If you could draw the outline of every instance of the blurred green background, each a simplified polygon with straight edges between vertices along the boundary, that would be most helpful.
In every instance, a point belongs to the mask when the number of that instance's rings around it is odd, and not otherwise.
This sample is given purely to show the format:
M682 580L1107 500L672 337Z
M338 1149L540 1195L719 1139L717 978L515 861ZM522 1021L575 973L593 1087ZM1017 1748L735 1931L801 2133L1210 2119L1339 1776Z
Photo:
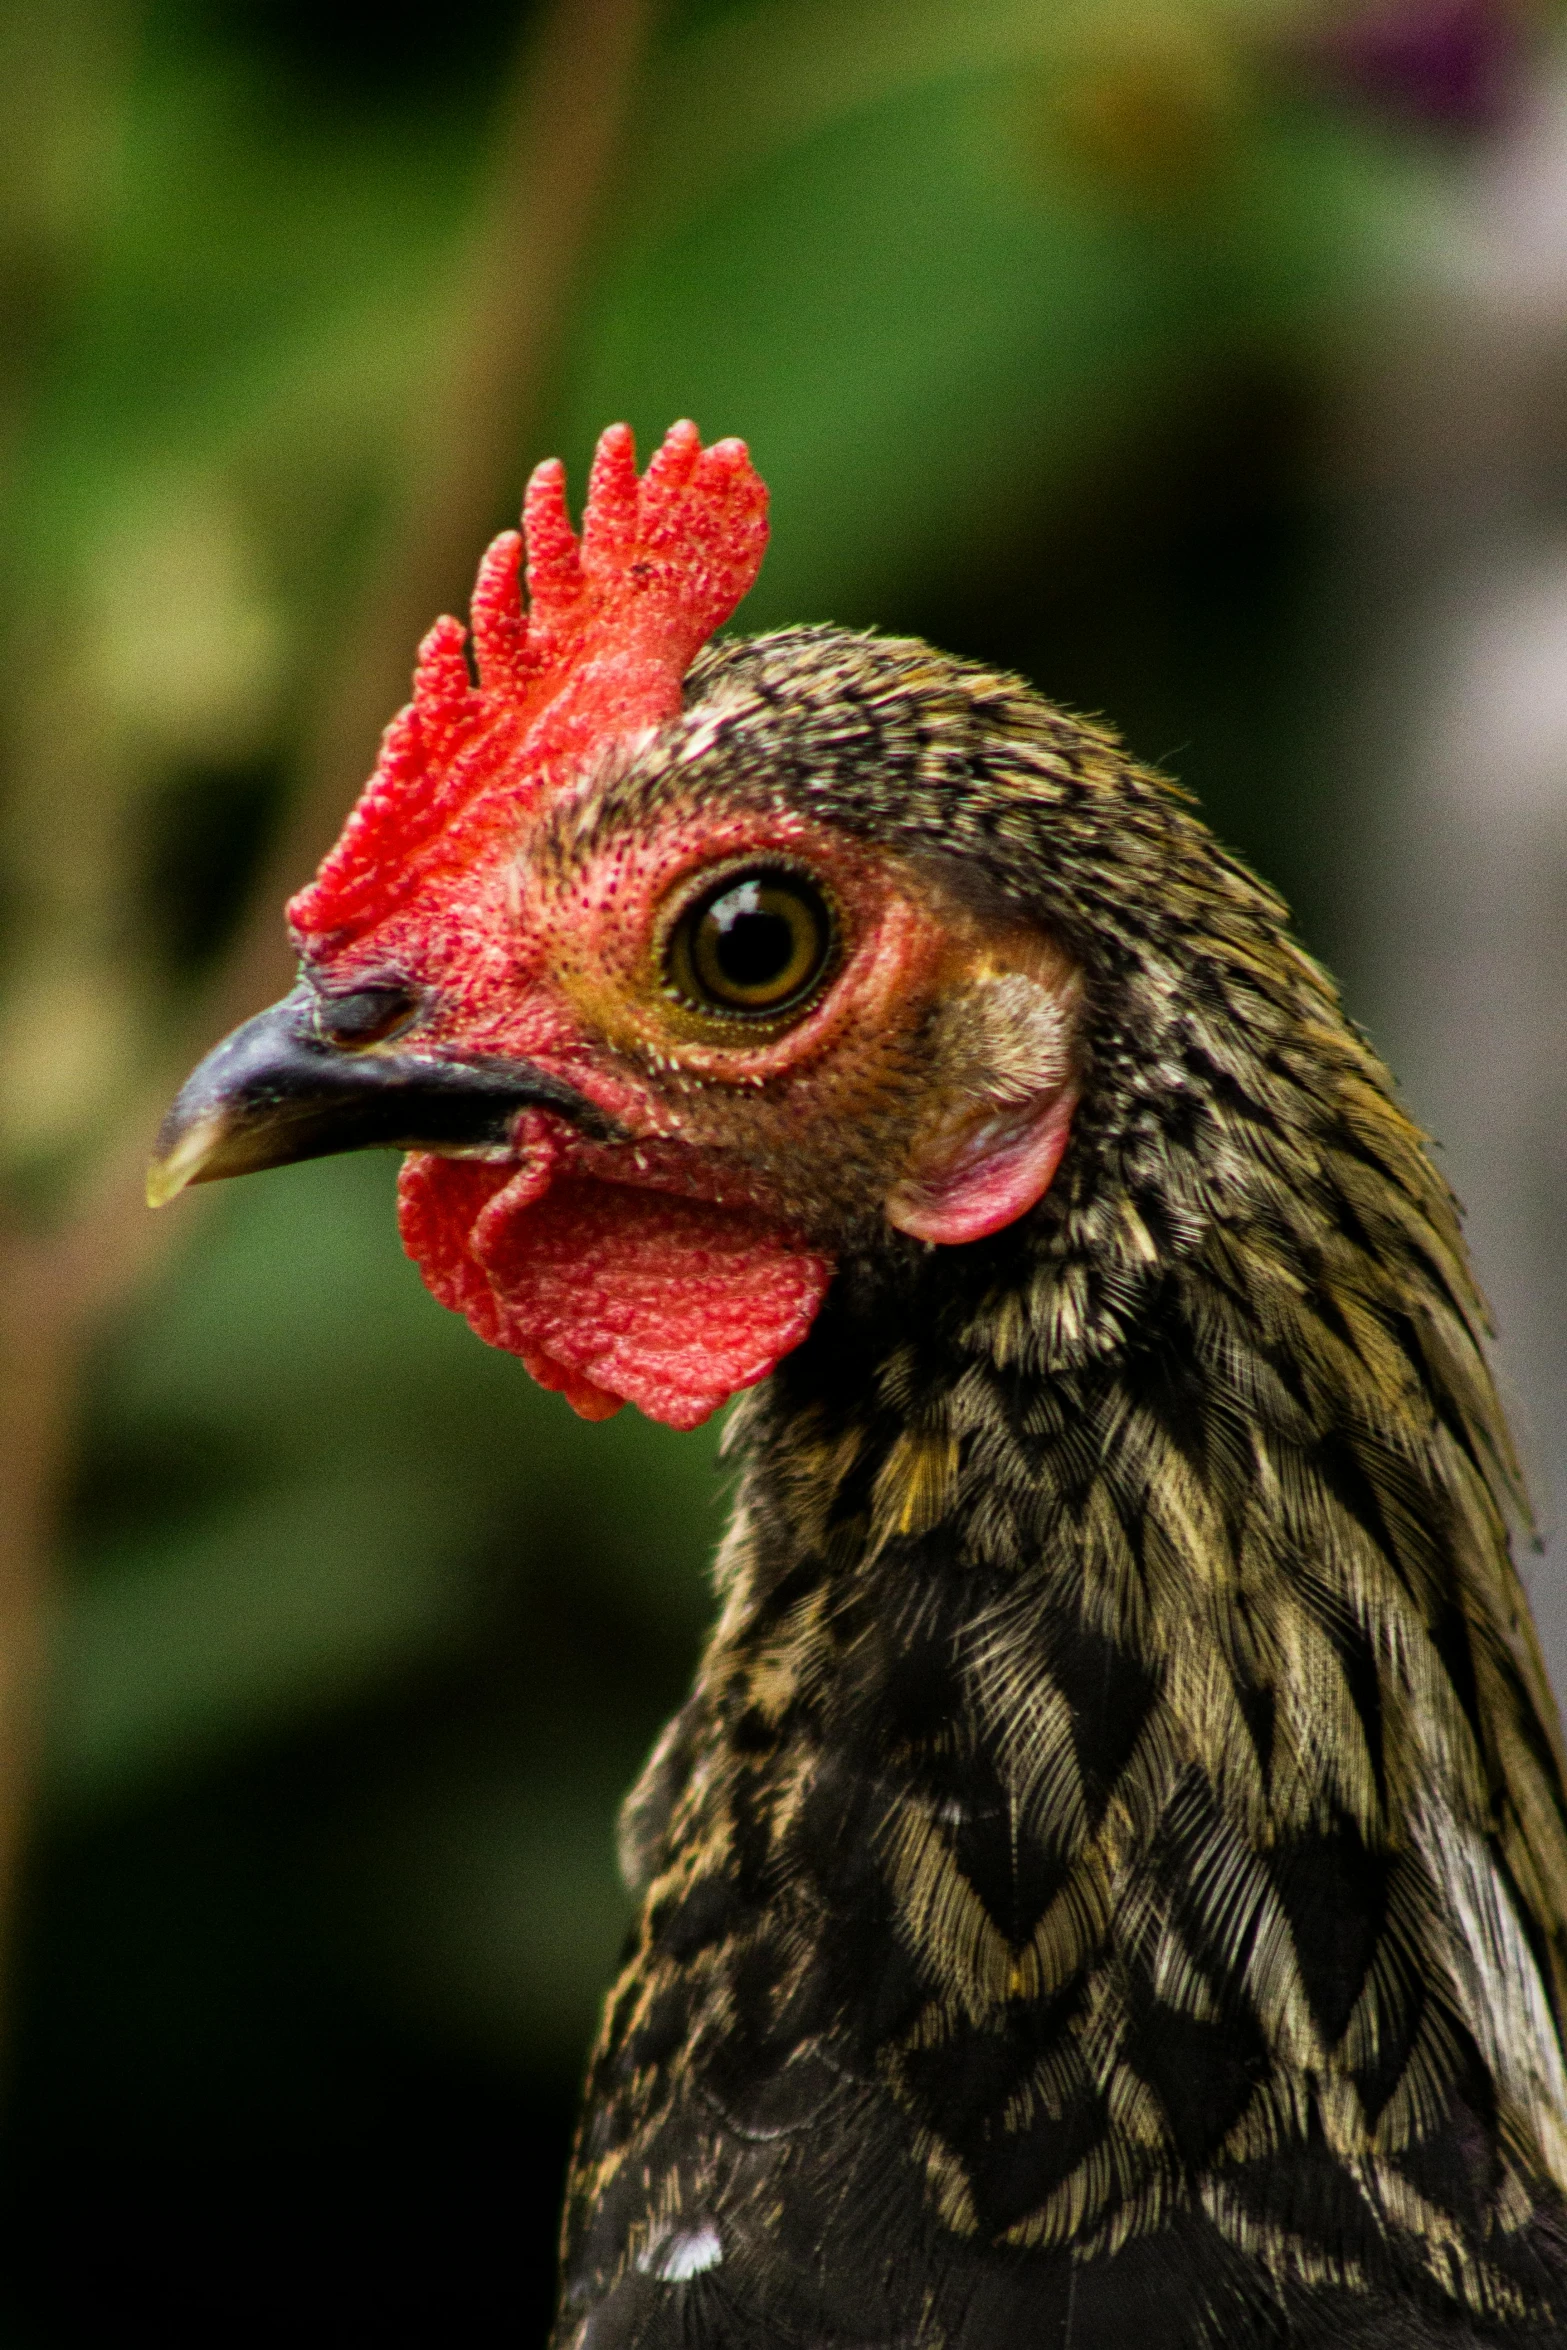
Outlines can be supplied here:
M173 1210L156 1259L130 1254L69 1332L63 1469L17 1446L8 1473L53 1495L8 1607L41 1615L48 1650L41 1732L11 1759L28 1824L14 1888L0 2174L0 2340L40 2345L339 2339L370 2325L431 2341L542 2340L574 2083L625 1917L610 1857L614 1804L692 1671L723 1502L715 1429L680 1439L627 1415L590 1429L430 1302L395 1240L392 1161L369 1157L281 1173ZM1294 901L1308 941L1347 971L1353 1007L1420 1057L1422 1002L1377 890L1413 825L1395 750L1432 688L1434 655L1382 663L1417 581L1454 569L1454 516L1498 554L1560 510L1566 274L1497 322L1482 227L1561 85L1555 18L1489 0L673 0L639 27L591 210L448 599L540 455L564 454L578 495L596 431L627 416L646 449L677 415L747 439L773 491L774 545L743 626L819 617L913 631L1022 669L1058 699L1109 714ZM20 1298L7 1341L24 1390L53 1309L18 1274L94 1168L147 1142L147 1087L201 1045L248 897L281 839L352 631L390 569L435 423L462 436L465 255L507 161L502 117L557 25L542 1L478 0L448 20L410 0L0 0L0 1235ZM1550 1365L1524 1401L1551 1454ZM374 758L369 726L336 806Z

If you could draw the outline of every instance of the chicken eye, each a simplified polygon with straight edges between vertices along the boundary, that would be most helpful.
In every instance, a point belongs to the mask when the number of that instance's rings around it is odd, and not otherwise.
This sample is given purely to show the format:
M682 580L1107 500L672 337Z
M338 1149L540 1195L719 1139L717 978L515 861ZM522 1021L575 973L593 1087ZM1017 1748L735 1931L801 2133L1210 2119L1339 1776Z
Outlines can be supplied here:
M384 984L319 998L315 1010L316 1025L328 1042L348 1048L365 1047L382 1041L406 1024L415 1008L415 994L404 984Z
M774 1016L799 1006L814 993L829 964L835 944L835 926L826 898L806 877L786 869L763 867L729 876L687 908L670 936L666 975L674 993L694 1008L742 1016Z

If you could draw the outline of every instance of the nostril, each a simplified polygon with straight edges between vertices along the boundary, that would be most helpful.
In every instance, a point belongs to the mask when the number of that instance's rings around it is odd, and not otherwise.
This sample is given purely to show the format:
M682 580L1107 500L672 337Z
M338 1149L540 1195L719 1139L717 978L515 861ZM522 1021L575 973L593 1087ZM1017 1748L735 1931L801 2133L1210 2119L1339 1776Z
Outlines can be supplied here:
M416 1013L418 999L414 988L400 982L368 986L339 994L319 996L314 1011L318 1031L327 1042L344 1047L365 1047L385 1040L405 1028Z

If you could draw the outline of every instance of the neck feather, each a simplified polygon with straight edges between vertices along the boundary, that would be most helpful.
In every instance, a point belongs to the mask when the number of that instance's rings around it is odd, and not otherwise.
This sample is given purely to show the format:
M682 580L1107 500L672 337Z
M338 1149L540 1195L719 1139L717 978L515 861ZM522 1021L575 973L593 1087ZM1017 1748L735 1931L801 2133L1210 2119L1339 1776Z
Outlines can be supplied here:
M856 2228L877 2215L879 2294L906 2292L911 2340L947 2292L1053 2294L1132 2271L1097 2257L1140 2242L1201 2299L1220 2264L1244 2297L1388 2293L1487 2322L1546 2309L1562 2259L1567 2103L1559 2029L1567 1971L1567 1836L1554 1717L1508 1542L1523 1514L1451 1198L1319 972L1278 937L1256 885L1238 876L1199 953L1142 944L1093 978L1083 1106L1062 1175L1033 1217L969 1249L898 1247L843 1268L814 1329L734 1424L745 1473L719 1569L723 1608L694 1691L627 1809L627 1853L646 1902L600 2041L567 2233L573 2292L652 2292L674 2213L708 2212L736 2294L782 2210L799 2230L817 2332L865 2263ZM1083 2340L1127 2338L1123 2313Z
M1222 1035L1202 1095L1087 1138L1075 1179L1026 1234L845 1281L816 1332L748 1417L749 1467L725 1564L726 1606L704 1681L738 1769L770 1783L769 1808L825 1933L843 1889L806 1832L847 1841L906 2000L879 2058L930 2148L931 2189L954 2223L1032 2243L1101 2241L1156 2220L1196 2169L1240 2179L1315 2132L1380 2212L1415 2229L1482 2145L1486 2209L1516 2219L1567 2177L1567 2099L1559 2043L1567 1852L1553 1714L1507 1540L1517 1492L1451 1202L1369 1053L1338 1019L1224 1082ZM957 2085L1026 2012L1031 2070L1009 2092L1074 2117L1037 2169L996 2164L1009 2129Z

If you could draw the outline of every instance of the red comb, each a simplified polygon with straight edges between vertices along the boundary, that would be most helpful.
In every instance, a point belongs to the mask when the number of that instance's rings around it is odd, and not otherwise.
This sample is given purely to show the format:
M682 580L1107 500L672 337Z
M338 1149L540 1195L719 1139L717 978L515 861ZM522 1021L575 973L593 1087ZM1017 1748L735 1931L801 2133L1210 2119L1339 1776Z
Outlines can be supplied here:
M444 862L459 835L466 855L491 814L506 817L575 773L583 756L603 740L660 724L679 712L683 676L695 654L751 587L765 550L767 493L742 442L729 438L703 450L696 426L683 421L672 428L639 481L630 428L614 425L602 435L593 463L580 543L569 522L563 466L553 459L535 469L524 502L529 607L524 611L518 578L523 539L513 530L496 539L481 562L470 606L478 685L470 678L462 624L448 616L437 621L420 648L413 699L386 730L376 771L313 882L287 908L295 932L319 943L377 922L413 888L436 842Z

